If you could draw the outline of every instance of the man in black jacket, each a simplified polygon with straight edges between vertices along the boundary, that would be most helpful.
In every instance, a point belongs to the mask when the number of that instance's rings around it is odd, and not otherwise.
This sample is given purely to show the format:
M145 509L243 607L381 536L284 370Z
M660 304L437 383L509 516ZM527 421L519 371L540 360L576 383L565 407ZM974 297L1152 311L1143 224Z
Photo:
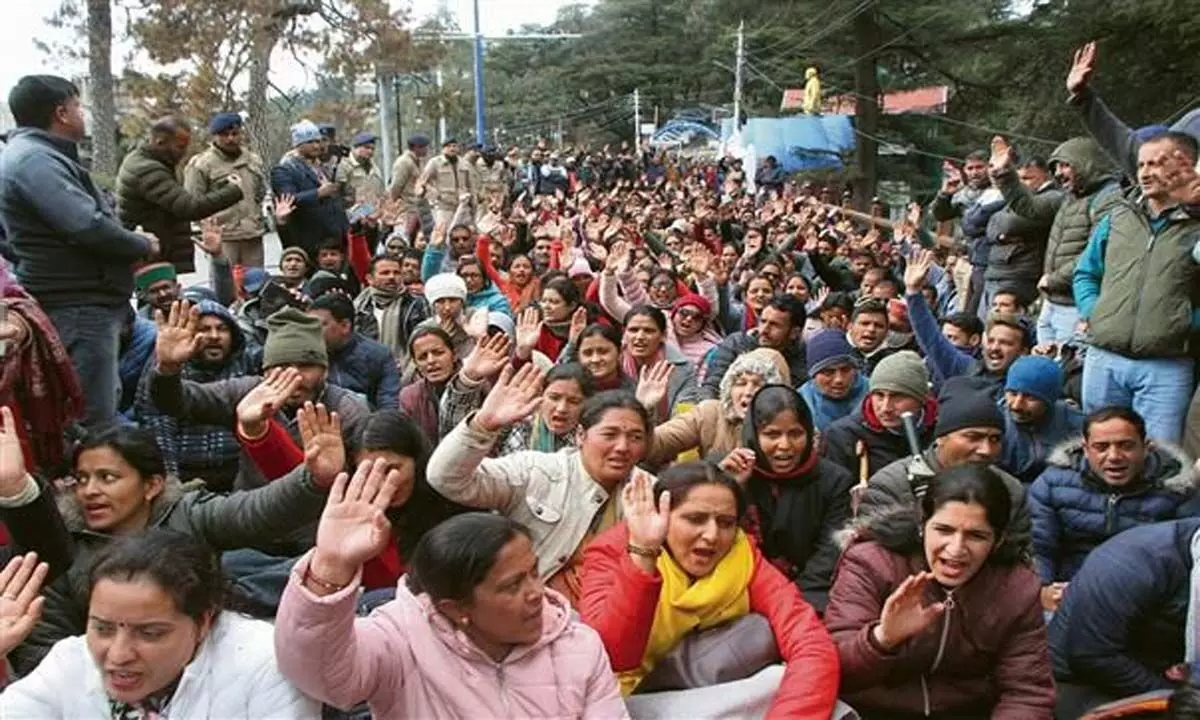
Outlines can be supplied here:
M161 258L174 265L178 273L194 272L194 247L191 223L213 215L238 203L243 197L240 175L230 174L226 181L205 194L193 194L186 189L180 179L177 170L189 147L192 132L186 121L175 117L164 117L153 125L147 142L128 154L121 163L117 178L117 194L118 214L123 225L130 230L140 227L156 234L162 242Z
M294 195L296 207L287 224L281 230L281 241L285 247L301 247L312 258L316 257L322 242L329 238L344 239L349 223L339 185L328 175L320 164L325 148L320 130L311 122L303 121L292 127L291 134L293 150L271 173L272 190L276 197Z
M756 327L748 331L735 333L725 338L713 351L700 393L701 399L715 399L719 397L721 379L737 357L760 347L766 347L779 351L788 363L793 385L798 388L807 380L805 352L801 338L806 320L806 312L802 303L788 294L774 297L763 311Z
M78 88L63 78L44 75L23 77L9 95L9 106L19 127L10 133L9 142L0 158L0 216L17 260L16 274L20 282L40 304L53 323L77 373L87 381L84 422L89 425L107 424L116 418L120 387L118 368L119 337L126 318L133 289L132 264L160 251L157 237L124 229L79 160L77 144L86 134Z

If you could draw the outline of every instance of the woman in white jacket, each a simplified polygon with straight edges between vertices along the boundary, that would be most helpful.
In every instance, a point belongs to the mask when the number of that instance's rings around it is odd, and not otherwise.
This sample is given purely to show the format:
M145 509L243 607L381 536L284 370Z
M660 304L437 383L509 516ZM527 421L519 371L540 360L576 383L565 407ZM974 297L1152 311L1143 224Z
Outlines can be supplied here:
M77 719L206 718L225 720L236 718L319 718L319 704L301 694L280 674L275 661L272 625L220 609L225 586L218 560L207 548L188 536L170 530L152 529L144 534L122 537L104 552L91 571L87 634L60 640L33 672L0 693L0 718Z

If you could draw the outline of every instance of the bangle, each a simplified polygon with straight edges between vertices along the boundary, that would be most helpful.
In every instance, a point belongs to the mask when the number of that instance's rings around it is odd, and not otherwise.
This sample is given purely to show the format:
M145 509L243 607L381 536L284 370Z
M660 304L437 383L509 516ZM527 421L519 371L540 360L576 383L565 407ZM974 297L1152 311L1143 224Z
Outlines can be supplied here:
M626 548L628 553L641 557L650 558L656 558L661 554L662 550L661 546L654 548L643 547L632 543L628 543Z
M336 584L323 579L319 577L312 571L311 567L306 569L304 578L305 582L311 582L319 588L332 594L343 590L350 584Z

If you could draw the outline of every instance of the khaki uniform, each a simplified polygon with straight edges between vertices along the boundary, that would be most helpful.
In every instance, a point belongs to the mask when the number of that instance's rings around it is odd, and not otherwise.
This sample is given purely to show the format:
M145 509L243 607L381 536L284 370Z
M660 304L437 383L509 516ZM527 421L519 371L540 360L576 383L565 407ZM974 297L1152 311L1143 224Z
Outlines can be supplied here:
M337 177L342 186L346 203L348 208L361 204L367 204L379 208L382 202L384 194L384 183L378 167L373 161L362 162L352 156L342 159L337 172Z
M261 158L246 148L236 158L211 145L190 159L184 171L184 186L190 193L201 195L209 193L224 183L224 179L236 173L240 178L244 197L234 205L214 215L221 228L224 251L232 264L261 267L264 263L262 240L267 231L262 208L268 185L267 175Z
M458 209L461 195L466 194L474 196L475 191L468 162L461 157L457 163L450 163L444 155L438 155L427 163L417 183L417 190L424 188L426 198L433 207L435 224L449 224Z

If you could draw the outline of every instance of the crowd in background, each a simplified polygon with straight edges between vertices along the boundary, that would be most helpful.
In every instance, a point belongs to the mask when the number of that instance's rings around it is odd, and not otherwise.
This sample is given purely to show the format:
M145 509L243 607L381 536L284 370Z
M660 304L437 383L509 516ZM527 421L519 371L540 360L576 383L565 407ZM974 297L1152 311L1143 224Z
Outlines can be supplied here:
M0 153L0 296L0 504L11 560L0 576L0 647L12 671L0 702L3 717L619 717L956 718L1200 717L1196 616L1200 611L1200 395L1195 392L1200 313L1200 110L1168 126L1127 127L1090 88L1096 45L1078 51L1065 83L1081 132L1042 158L1001 138L943 169L942 187L925 205L855 211L841 188L788 177L774 157L751 169L739 160L658 152L647 146L494 148L410 135L399 158L376 158L377 136L361 131L342 147L334 126L298 121L284 157L263 159L248 149L242 115L220 112L200 132L180 116L162 117L122 163L112 203L79 161L86 131L77 88L57 76L25 76L8 97L17 124ZM283 247L277 268L263 267L273 232ZM210 281L184 286L198 258ZM189 157L195 131L209 143Z

